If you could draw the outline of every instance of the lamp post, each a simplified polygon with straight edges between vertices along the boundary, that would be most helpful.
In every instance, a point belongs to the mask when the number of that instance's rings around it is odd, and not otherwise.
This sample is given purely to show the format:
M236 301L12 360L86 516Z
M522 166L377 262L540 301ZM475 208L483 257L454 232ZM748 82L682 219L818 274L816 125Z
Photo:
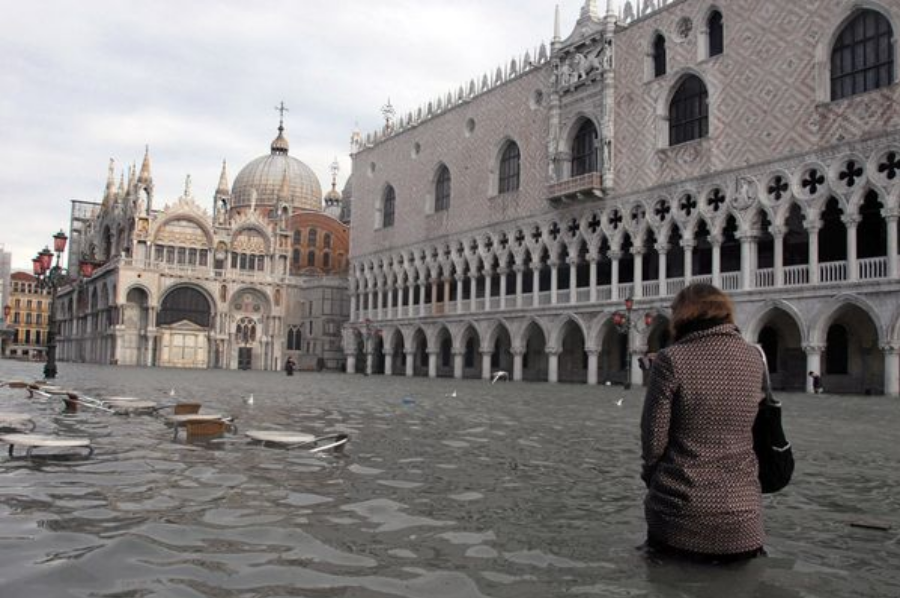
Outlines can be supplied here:
M66 247L68 238L62 230L53 235L53 252L47 246L33 258L33 272L37 280L39 288L50 290L51 295L49 308L46 357L44 372L45 379L54 379L57 373L56 358L56 329L55 306L58 288L68 280L68 271L61 266L61 259ZM56 256L56 264L52 264L54 252Z
M632 330L642 331L652 326L655 316L653 312L649 311L645 313L642 321L638 321L634 320L632 314L634 306L633 298L630 296L624 300L625 310L615 312L612 317L613 322L620 333L625 335L626 339L626 379L624 383L624 389L631 389L631 372L632 368L631 359L631 334Z

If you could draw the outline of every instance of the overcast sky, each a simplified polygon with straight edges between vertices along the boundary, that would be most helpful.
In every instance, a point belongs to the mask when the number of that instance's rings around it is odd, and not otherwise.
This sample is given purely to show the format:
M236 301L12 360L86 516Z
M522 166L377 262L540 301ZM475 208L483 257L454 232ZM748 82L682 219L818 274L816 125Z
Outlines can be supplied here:
M292 155L307 163L317 174L325 191L330 185L329 165L336 156L340 164L339 189L350 172L349 139L356 122L364 134L381 125L380 108L389 97L400 115L489 71L551 39L555 4L560 5L563 38L571 31L584 0L300 0L276 2L267 0L80 0L0 0L0 242L13 254L13 267L30 269L30 259L61 227L68 231L70 199L101 201L110 157L116 159L117 171L142 159L145 144L150 146L157 208L174 201L183 192L185 175L191 174L195 199L209 207L223 159L227 160L230 183L244 164L268 151L279 121L274 108L282 99L290 110L284 121Z

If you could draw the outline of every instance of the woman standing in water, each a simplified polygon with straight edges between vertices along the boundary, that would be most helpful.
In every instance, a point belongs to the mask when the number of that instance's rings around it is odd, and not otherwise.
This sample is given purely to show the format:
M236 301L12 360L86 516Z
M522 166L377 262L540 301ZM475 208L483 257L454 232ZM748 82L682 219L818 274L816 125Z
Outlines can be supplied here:
M763 362L756 348L744 341L734 322L732 301L712 284L693 284L682 290L672 304L673 345L658 353L652 367L642 418L642 478L646 484L645 513L648 530L648 546L653 550L709 562L728 562L763 555L764 532L757 459L753 449L752 427L763 396Z

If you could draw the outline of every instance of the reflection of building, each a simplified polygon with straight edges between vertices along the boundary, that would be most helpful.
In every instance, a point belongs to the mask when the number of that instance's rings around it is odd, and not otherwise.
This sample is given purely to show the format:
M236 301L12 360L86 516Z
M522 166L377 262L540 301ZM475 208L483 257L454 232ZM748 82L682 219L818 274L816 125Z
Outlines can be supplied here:
M320 183L310 168L290 155L282 125L269 153L252 161L240 171L230 189L224 164L210 214L194 201L188 177L183 195L174 203L157 210L148 152L139 171L133 166L117 183L112 163L103 200L98 206L84 202L73 203L73 236L82 255L101 264L92 277L59 292L60 359L106 363L197 368L279 369L289 351L300 359L339 368L343 358L338 330L348 315L348 306L331 313L308 307L333 293L346 306L346 276L349 242L348 227L336 218L341 209L340 194L331 197L329 206L323 213Z
M395 120L389 117L382 131L357 140L353 166L354 219L351 276L351 322L345 336L349 368L404 375L489 377L492 369L508 370L513 378L594 383L622 378L626 360L662 346L671 297L691 281L710 281L733 294L744 336L766 348L776 386L802 389L809 369L821 372L828 391L900 393L900 323L898 237L900 210L900 85L897 80L900 4L885 1L849 2L622 2L622 16L587 0L572 34L530 53ZM610 316L632 295L637 318L650 309L658 316L648 329L632 331L632 356ZM384 332L367 355L360 327L368 317ZM642 370L631 368L636 383Z
M43 358L46 351L47 332L48 328L47 319L49 312L50 295L48 290L39 288L36 278L30 274L23 272L13 272L11 277L10 308L10 324L14 331L12 340L7 349L6 355L12 357L35 359Z

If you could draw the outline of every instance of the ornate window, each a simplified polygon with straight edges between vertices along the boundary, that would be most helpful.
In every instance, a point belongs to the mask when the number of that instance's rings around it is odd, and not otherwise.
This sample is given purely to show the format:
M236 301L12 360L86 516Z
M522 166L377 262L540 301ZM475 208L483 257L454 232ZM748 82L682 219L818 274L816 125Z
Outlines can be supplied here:
M332 240L332 236L330 233L326 232L323 237L323 247L327 249L331 249Z
M572 151L571 174L574 177L597 171L598 167L597 144L597 130L592 121L586 119L579 128L573 141Z
M665 38L662 34L658 34L654 40L652 52L654 77L660 77L666 74L667 66L667 61L666 42Z
M316 254L314 250L309 250L307 256L307 266L310 267L315 267L316 263Z
M298 229L294 231L292 240L294 245L298 245L301 244L302 237L299 229Z
M892 27L886 17L873 10L861 10L843 29L835 41L831 55L831 100L837 100L890 85L894 80L894 55Z
M501 157L499 170L498 193L501 194L518 191L520 183L520 153L518 145L515 142L511 141L506 144Z
M386 228L394 225L395 207L396 198L394 189L392 186L388 185L384 193L382 208L382 227Z
M310 248L314 248L317 243L317 228L310 228L307 235L307 244Z
M300 351L302 346L301 343L301 329L297 326L291 326L288 331L287 336L287 350L292 351Z
M708 116L708 95L706 87L702 80L698 77L691 75L683 80L672 98L669 111L670 145L673 146L708 136L709 121Z
M299 249L295 248L292 253L292 265L296 267L300 266L301 255Z
M719 55L724 52L724 36L723 19L722 14L718 11L713 11L710 15L707 22L708 38L708 53L709 57Z
M322 258L322 265L323 269L327 269L330 268L331 262L331 256L330 252L325 252L323 253Z
M434 211L436 212L448 210L450 205L451 191L451 177L450 172L447 166L442 165L438 174L435 185L435 202Z

